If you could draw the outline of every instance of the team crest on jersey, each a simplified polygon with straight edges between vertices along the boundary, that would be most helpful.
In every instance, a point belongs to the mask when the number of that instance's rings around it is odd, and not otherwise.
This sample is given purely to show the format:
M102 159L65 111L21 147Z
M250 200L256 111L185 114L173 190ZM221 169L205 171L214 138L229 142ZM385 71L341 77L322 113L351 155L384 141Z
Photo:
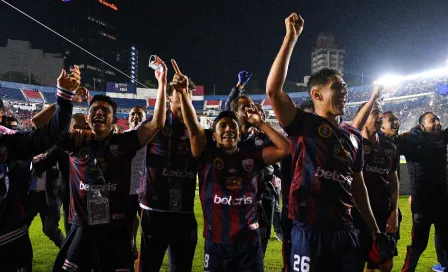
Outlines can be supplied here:
M110 145L110 153L115 156L117 156L119 153L119 146L117 145Z
M356 149L358 149L359 148L358 141L356 138L353 134L350 134L350 138L351 142L355 148Z
M321 125L317 130L317 134L318 132L321 138L322 137L326 138L330 137L333 132L333 131L329 125L325 124Z
M239 177L233 176L231 176L226 179L226 188L229 190L240 190L242 187L242 179Z
M445 147L445 144L443 140L439 140L441 141L437 141L436 143L439 148L441 148Z
M0 149L0 159L4 162L6 161L7 157L7 148L5 146L1 146Z
M87 158L89 154L88 147L84 147L80 149L78 153L79 158L84 159L86 159Z
M220 158L216 158L214 161L214 165L215 169L220 170L222 170L224 167L224 163L222 159Z
M169 137L172 135L173 131L172 127L168 126L164 127L162 130L162 134Z
M364 145L363 147L365 155L366 154L370 154L371 150L369 146L368 145Z
M264 143L262 139L258 139L256 140L255 141L255 145L258 147L263 147Z
M387 158L388 156L388 158L392 157L393 153L393 150L389 149L384 149L384 152Z
M254 167L254 163L253 159L246 159L242 161L242 165L245 170L249 172L251 172L252 171Z

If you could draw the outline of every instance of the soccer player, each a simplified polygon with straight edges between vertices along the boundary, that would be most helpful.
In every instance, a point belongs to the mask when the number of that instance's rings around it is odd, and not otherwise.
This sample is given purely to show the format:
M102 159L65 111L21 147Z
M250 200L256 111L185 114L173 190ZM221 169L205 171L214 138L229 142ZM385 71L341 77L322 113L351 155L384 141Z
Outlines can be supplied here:
M259 149L251 145L239 145L241 128L235 113L228 111L222 111L213 123L213 138L214 146L209 145L204 149L205 132L197 126L197 134L191 142L193 156L201 158L201 165L199 175L199 187L204 219L204 229L203 234L205 239L204 254L204 271L263 271L263 255L260 238L257 207L259 182L259 173L264 166L273 164L288 154L289 142L282 134L271 127L261 119L260 114L253 104L245 109L246 115L246 122L256 127L271 139L273 145Z
M139 191L142 181L144 177L146 157L147 145L146 145L136 152L136 154L132 160L131 170L131 174L130 197L130 201L135 202L135 210L139 212L139 202L138 197ZM128 116L128 120L129 128L124 132L132 131L138 128L142 122L146 119L146 110L140 106L134 106L130 111ZM136 213L134 224L130 226L130 232L133 249L135 258L139 257L138 256L137 243L136 239L139 223L139 219Z
M439 117L431 112L426 112L419 117L419 124L408 133L401 134L396 139L401 153L405 156L410 178L410 185L412 201L411 208L413 218L412 239L412 243L408 248L405 262L402 271L415 271L420 256L426 248L429 236L431 224L434 224L436 231L439 236L441 244L444 250L448 250L448 215L446 207L448 207L447 172L447 155L448 129L442 130ZM446 267L444 270L448 271Z
M362 272L367 261L367 271L372 272L376 269L383 271L391 271L393 266L393 256L396 256L396 251L395 234L398 228L398 179L397 170L399 163L399 155L395 146L389 141L379 136L378 133L381 129L383 116L382 109L377 101L372 107L365 102L359 106L358 113L359 115L364 107L371 109L370 113L362 130L364 155L364 159L365 163L363 171L364 179L369 195L370 204L377 223L381 231L390 234L394 240L391 243L388 256L384 255L380 259L375 250L372 250L373 244L373 239L359 212L354 211L354 226L360 230L359 238L360 246L359 268Z
M339 116L343 114L348 92L346 84L338 71L330 69L323 69L310 77L308 84L309 92L315 107L315 114L310 114L297 108L287 93L282 90L293 49L302 31L304 23L303 19L294 12L285 20L286 34L281 48L274 62L268 77L266 92L271 102L275 114L292 142L291 148L293 177L289 197L289 218L293 220L291 261L292 271L355 271L358 240L356 231L353 227L351 213L355 203L363 216L373 237L383 237L379 230L372 213L362 175L363 159L362 138L358 130L343 122L338 123Z
M129 198L131 167L131 162L136 152L151 141L156 134L163 128L165 121L165 99L167 67L160 58L156 56L156 64L163 66L163 71L154 71L159 84L157 99L153 118L146 121L135 130L121 134L113 134L111 130L113 124L116 120L117 105L109 96L97 95L90 100L87 120L91 131L91 139L88 143L84 143L79 147L74 146L73 140L64 141L60 144L61 148L71 152L70 157L70 192L71 196L70 219L72 227L60 251L53 267L53 271L89 271L93 269L100 271L131 271L134 266L134 259L131 242L129 238L129 226L134 223L136 210L135 205Z
M192 92L195 87L188 79L182 75L175 61L171 61L176 74L167 90L169 107L166 113L165 128L148 144L146 160L147 176L142 188L140 196L140 206L142 210L141 227L142 225L141 246L139 265L140 271L159 271L166 251L168 248L171 271L191 271L197 240L197 224L194 212L194 200L196 192L196 179L198 168L196 160L192 156L190 143L193 132L186 124L187 113L197 122L197 117L192 104Z
M63 69L57 81L57 97L56 110L48 125L44 127L31 132L21 133L16 133L12 135L4 134L0 134L0 271L32 271L32 251L31 244L28 233L28 223L26 211L26 205L28 197L29 175L29 163L23 165L23 161L31 160L35 156L44 152L52 146L59 140L62 133L68 127L70 120L73 106L71 101L75 95L79 87L81 78L78 66L70 69L70 75ZM4 105L1 101L0 105ZM1 107L0 111L4 111Z
M243 70L238 73L238 82L236 86L232 88L230 93L225 102L225 106L224 109L226 110L230 110L231 104L234 99L242 95L243 94L245 85L247 84L250 79L252 75L253 74L247 71Z

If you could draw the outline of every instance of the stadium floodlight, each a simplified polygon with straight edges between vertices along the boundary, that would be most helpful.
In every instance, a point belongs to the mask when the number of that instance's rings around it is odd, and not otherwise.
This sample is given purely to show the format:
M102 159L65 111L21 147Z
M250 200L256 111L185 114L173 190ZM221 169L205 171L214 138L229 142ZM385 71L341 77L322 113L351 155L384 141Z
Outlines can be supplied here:
M133 45L131 48L134 52L135 48Z
M382 77L379 79L374 81L374 84L380 84L386 86L391 86L398 85L402 82L408 80L413 80L415 79L436 77L446 75L448 75L448 65L447 67L423 72L421 73L412 74L404 76L391 75L387 75Z
M130 53L133 55L131 56L135 56L135 52Z
M132 57L132 60L135 61L135 59L136 58Z
M135 67L134 64L133 66L132 64L131 69L133 69L134 71Z
M378 84L386 86L390 86L397 85L403 81L405 77L404 76L392 75L385 75L379 79L374 81L374 84Z

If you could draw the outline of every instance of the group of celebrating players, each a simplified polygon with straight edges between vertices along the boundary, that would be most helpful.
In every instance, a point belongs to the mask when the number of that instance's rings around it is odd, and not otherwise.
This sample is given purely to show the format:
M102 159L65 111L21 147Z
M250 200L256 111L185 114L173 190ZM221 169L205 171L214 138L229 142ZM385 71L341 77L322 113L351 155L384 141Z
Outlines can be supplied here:
M2 126L0 140L0 271L32 271L32 249L28 233L29 219L28 179L22 173L28 173L21 161L31 161L35 169L47 169L57 161L60 168L65 165L65 178L69 187L69 200L67 206L71 227L54 262L53 271L135 271L159 271L168 248L170 271L191 271L197 242L197 224L193 209L198 177L204 224L204 271L263 271L267 239L262 231L261 217L266 216L259 204L262 193L274 179L281 179L282 197L283 271L345 271L391 271L399 237L398 180L400 154L405 155L409 170L412 200L413 232L403 271L415 271L419 257L426 247L430 226L434 224L444 250L448 247L448 229L447 153L448 131L442 131L439 118L433 113L422 114L417 127L409 133L398 135L398 120L392 112L383 113L379 101L381 87L375 85L370 99L359 107L358 113L351 125L342 121L347 95L347 86L337 70L324 69L310 76L308 87L312 102L298 109L287 93L282 90L293 50L304 26L304 20L294 12L285 20L286 34L268 77L266 91L276 117L287 136L268 125L262 112L250 98L240 94L245 82L240 82L232 92L226 105L230 110L223 111L216 117L210 130L205 130L199 123L192 102L192 84L172 59L175 76L168 85L166 64L158 56L154 64L164 67L154 72L159 85L154 114L145 120L146 110L134 106L129 115L130 129L123 133L114 133L112 127L116 119L117 105L109 96L97 95L90 99L88 115L72 114L73 103L81 101L88 91L80 87L81 75L77 65L67 74L63 70L57 82L57 101L51 116L47 113L41 114L44 125L30 132L15 133ZM136 229L141 224L141 244L136 266ZM272 166L281 161L281 173L274 176ZM243 72L239 79L247 82L249 75Z

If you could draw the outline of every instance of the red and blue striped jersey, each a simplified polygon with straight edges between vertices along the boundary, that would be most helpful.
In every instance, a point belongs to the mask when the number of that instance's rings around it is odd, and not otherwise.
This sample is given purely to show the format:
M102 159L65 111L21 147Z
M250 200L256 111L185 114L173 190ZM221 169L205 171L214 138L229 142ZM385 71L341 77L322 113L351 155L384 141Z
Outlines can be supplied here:
M139 140L137 131L132 131L122 134L113 134L102 141L90 141L88 145L81 148L75 152L70 154L70 206L69 219L72 224L80 226L88 226L87 197L88 191L96 190L103 191L107 191L108 195L110 210L111 222L116 223L123 222L122 219L133 219L135 215L134 203L131 202L129 197L131 169L131 161L137 151L142 147ZM104 176L104 180L101 179L101 171Z
M194 158L191 152L191 147L189 134L185 124L175 117L171 111L167 111L167 116L165 126L148 145L146 159L146 178L143 182L140 192L140 203L142 208L159 211L180 212L193 212L198 166L197 159Z
M288 127L284 128L290 139L291 145L292 167L292 180L289 197L289 218L318 229L333 229L352 225L352 219L351 210L354 205L354 201L351 192L351 184L353 180L353 173L362 171L363 165L363 157L362 138L358 130L343 122L337 126L325 119L315 114L310 114L298 109L295 119Z
M365 184L367 188L371 207L374 213L381 212L390 212L391 196L389 187L390 183L390 173L396 171L399 165L399 156L396 147L391 142L379 137L379 142L373 143L365 138L363 139L364 159L365 163L363 173Z
M216 146L207 148L203 154L199 176L200 197L203 211L204 221L204 228L203 237L218 243L239 243L254 240L259 237L258 215L257 210L259 178L259 172L264 166L261 150L254 148L250 148L251 145L241 145L238 151L233 154L227 154Z

